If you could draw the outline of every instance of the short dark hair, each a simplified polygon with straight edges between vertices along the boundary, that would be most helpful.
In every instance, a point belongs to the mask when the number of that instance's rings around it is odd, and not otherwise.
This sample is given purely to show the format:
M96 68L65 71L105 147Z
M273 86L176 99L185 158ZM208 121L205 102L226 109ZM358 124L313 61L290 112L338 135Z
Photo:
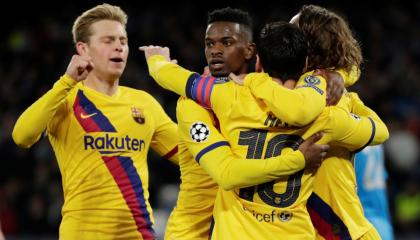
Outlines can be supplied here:
M288 79L298 79L302 73L305 66L306 58L308 51L308 44L304 32L295 25L283 21L279 21L266 24L261 31L259 37L257 45L257 51L264 70L266 72L271 76L285 80Z
M252 19L248 12L244 11L240 9L235 9L230 7L227 7L223 8L214 10L209 13L208 14L208 19L207 24L210 24L214 22L218 22L222 21L238 23L243 25L244 26L252 33L253 24Z
M240 9L234 9L230 7L226 7L224 8L218 9L211 11L213 12L208 13L208 22L206 23L210 24L217 21L225 21L239 23L249 27L252 28L252 20L248 12L244 11Z

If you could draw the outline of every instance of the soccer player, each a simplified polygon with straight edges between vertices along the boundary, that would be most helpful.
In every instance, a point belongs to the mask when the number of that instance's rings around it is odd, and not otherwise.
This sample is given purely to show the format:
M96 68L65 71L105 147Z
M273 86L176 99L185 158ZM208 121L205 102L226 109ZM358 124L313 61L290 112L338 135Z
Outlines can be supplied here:
M17 145L27 149L37 142L43 134L47 135L55 153L62 176L64 195L63 215L59 234L61 239L155 239L153 224L152 210L149 204L147 158L149 146L162 155L175 160L177 156L177 128L154 98L146 92L125 87L119 85L119 80L125 68L129 50L126 29L127 15L119 7L106 4L102 4L88 10L79 16L74 23L72 32L77 54L72 57L66 71L50 90L28 108L18 119L13 131L13 138Z
M340 146L354 150L370 142L376 144L385 140L389 136L386 127L378 117L369 109L365 107L366 115L374 119L354 117L342 108L334 107L325 109L312 125L299 129L273 116L270 110L264 102L255 98L247 88L236 85L227 79L210 79L191 72L169 62L169 53L167 49L156 47L143 47L148 62L150 73L161 85L184 96L188 96L205 106L212 108L219 119L222 133L227 138L234 153L249 159L263 159L295 150L303 140L315 132L325 130L326 134L324 140L338 142ZM305 206L312 189L313 171L301 171L285 176L274 181L257 186L226 191L219 189L214 211L214 222L213 239L226 239L254 238L269 239L273 236L286 236L292 239L313 239L316 235ZM262 32L263 44L259 45L259 53L263 48L268 55L258 60L266 71L279 81L298 78L304 69L307 45L303 32L289 23L273 23L266 26ZM282 91L291 92L303 89L325 97L325 81L308 73L295 90ZM227 145L222 142L193 152L198 160L206 156L218 157L218 154L211 155ZM180 132L185 132L195 124L178 116ZM285 103L288 99L284 98L281 106L287 107ZM213 168L206 171L219 171ZM373 131L376 123L377 132ZM287 102L292 106L295 102ZM284 69L286 63L289 69ZM200 91L204 88L205 92Z
M214 202L218 187L212 178L194 161L193 157L189 151L185 151L180 161L181 183L177 203L168 220L165 235L165 239L207 239L209 234ZM226 76L231 72L241 73L247 71L248 64L254 55L255 45L252 40L251 18L249 14L238 9L224 8L209 13L206 34L206 42L211 41L221 46L227 46L226 51L218 51L220 52L208 51L206 43L206 57L209 55L217 55L218 63L210 60L209 65L209 70L213 76ZM189 108L181 110L178 103L177 111L186 111L190 112L196 116L197 122L201 122L211 132L216 132L215 123L214 124L212 113L206 110L198 108L198 113ZM185 141L180 140L179 149L187 149ZM188 101L192 101L185 98L180 98L177 102ZM215 65L221 65L224 63L223 68L214 68ZM210 119L207 123L206 119Z
M383 145L376 146L370 146L355 155L355 169L357 185L357 193L363 206L364 214L366 217L374 226L383 240L390 240L394 239L393 234L393 230L390 218L386 186L386 181L387 175L384 160L384 152Z
M287 175L301 170L305 167L312 168L318 164L321 158L319 153L325 147L312 144L317 140L312 139L301 145L299 149L305 158L306 164L300 151L293 152L265 161L248 161L244 159L240 159L231 152L229 148L220 148L216 158L198 157L200 164L199 166L189 151L185 151L179 162L181 174L181 184L177 204L168 221L165 235L165 239L208 239L215 197L219 186L226 190L241 187L255 185L275 179L282 175ZM227 77L230 72L238 74L246 73L249 66L250 59L254 56L254 45L252 41L252 24L249 14L239 9L223 8L209 13L205 39L206 45L205 51L212 76ZM188 134L180 130L181 139L179 143L179 150L186 148L192 143L202 143L201 145L210 146L214 143L226 142L217 129L217 120L211 112L201 107L193 101L181 96L178 102L176 115L195 123L194 127L187 130ZM200 165L205 168L218 168L222 170L210 176ZM314 157L319 161L312 161Z
M324 163L318 171L314 183L314 193L308 201L308 208L319 238L320 239L324 238L329 239L338 237L356 239L376 239L380 238L376 230L364 215L362 206L356 192L356 179L353 166L352 161L338 161L332 158L327 158ZM307 35L309 44L308 59L308 70L313 70L317 68L323 68L329 70L341 69L345 70L344 78L349 86L356 81L360 73L360 65L363 60L360 47L357 41L353 36L346 21L337 14L327 9L314 5L305 5L300 9L299 13L294 16L291 21L302 29ZM341 101L345 101L344 97Z

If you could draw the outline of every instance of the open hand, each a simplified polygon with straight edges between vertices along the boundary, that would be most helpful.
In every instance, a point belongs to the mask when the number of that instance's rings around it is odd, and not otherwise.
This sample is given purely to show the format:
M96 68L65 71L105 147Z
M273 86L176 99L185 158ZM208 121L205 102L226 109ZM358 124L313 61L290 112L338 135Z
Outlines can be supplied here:
M160 55L164 56L167 61L171 61L170 56L170 51L168 47L164 47L158 46L151 45L147 46L143 46L139 47L139 50L144 52L146 60L155 55ZM176 61L175 59L174 61Z
M324 69L319 69L315 71L315 74L324 77L327 81L327 104L328 106L335 105L338 103L341 98L345 88L344 83L344 81L340 74L334 71L332 71Z
M230 79L237 84L243 86L244 84L244 80L246 76L246 74L243 74L237 75L233 73L230 73L229 76Z

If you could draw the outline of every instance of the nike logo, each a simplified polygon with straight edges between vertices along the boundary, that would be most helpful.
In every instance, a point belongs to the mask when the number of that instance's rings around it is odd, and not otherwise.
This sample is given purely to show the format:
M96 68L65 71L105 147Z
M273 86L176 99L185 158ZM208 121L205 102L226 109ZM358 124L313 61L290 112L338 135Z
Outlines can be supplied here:
M82 113L81 112L80 116L82 119L86 119L91 117L97 114L96 112L91 114L85 115Z

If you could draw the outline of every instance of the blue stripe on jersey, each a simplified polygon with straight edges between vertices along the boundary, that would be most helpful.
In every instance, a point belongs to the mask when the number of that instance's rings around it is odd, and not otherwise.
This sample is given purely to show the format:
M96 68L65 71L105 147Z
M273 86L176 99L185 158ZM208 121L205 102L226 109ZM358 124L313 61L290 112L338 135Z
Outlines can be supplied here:
M210 240L212 237L212 235L214 228L215 221L213 216L212 215L212 220L211 221L209 233L208 240Z
M376 126L373 120L369 117L368 118L370 121L372 125L372 132L369 140L364 146L360 148L353 152L357 153L361 151L366 147L370 145L373 140L374 137L376 133Z
M196 156L196 160L198 163L200 162L200 158L206 153L218 147L225 146L230 146L228 142L226 141L221 141L214 143L201 150Z
M216 80L212 81L212 79L215 79L210 75L206 76L202 76L196 73L194 73L188 78L186 86L186 96L191 99L193 100L202 106L208 109L211 108L210 103L211 92L212 92L214 84L217 82ZM207 85L210 84L212 85Z
M88 115L92 114L96 114L90 117L100 128L103 132L116 132L116 130L109 120L84 94L82 90L79 90L78 92L79 102L80 106L83 107L83 108Z
M197 96L195 95L193 95L197 92L193 90L197 88L196 79L200 79L200 75L196 73L192 73L194 74L191 74L187 81L186 88L185 93L186 91L186 96L190 99L191 99L195 100Z
M144 197L144 192L142 182L140 177L133 163L133 160L129 157L118 156L120 157L117 157L122 167L126 173L135 192L137 201L143 216L140 216L145 218L147 224L146 228L154 235L155 233L153 227L153 225L150 218L150 214L147 209L146 201Z
M112 154L121 153L125 153L129 151L127 151L123 150L125 151L116 150L114 151L98 151L102 154Z
M343 223L341 219L337 216L331 207L320 198L317 194L313 193L312 193L307 202L307 206L312 210L316 212L331 228L331 230L335 229L334 230L333 234L340 237L343 240L351 240L351 235L349 234L347 226ZM316 226L317 225L314 221L314 225Z

